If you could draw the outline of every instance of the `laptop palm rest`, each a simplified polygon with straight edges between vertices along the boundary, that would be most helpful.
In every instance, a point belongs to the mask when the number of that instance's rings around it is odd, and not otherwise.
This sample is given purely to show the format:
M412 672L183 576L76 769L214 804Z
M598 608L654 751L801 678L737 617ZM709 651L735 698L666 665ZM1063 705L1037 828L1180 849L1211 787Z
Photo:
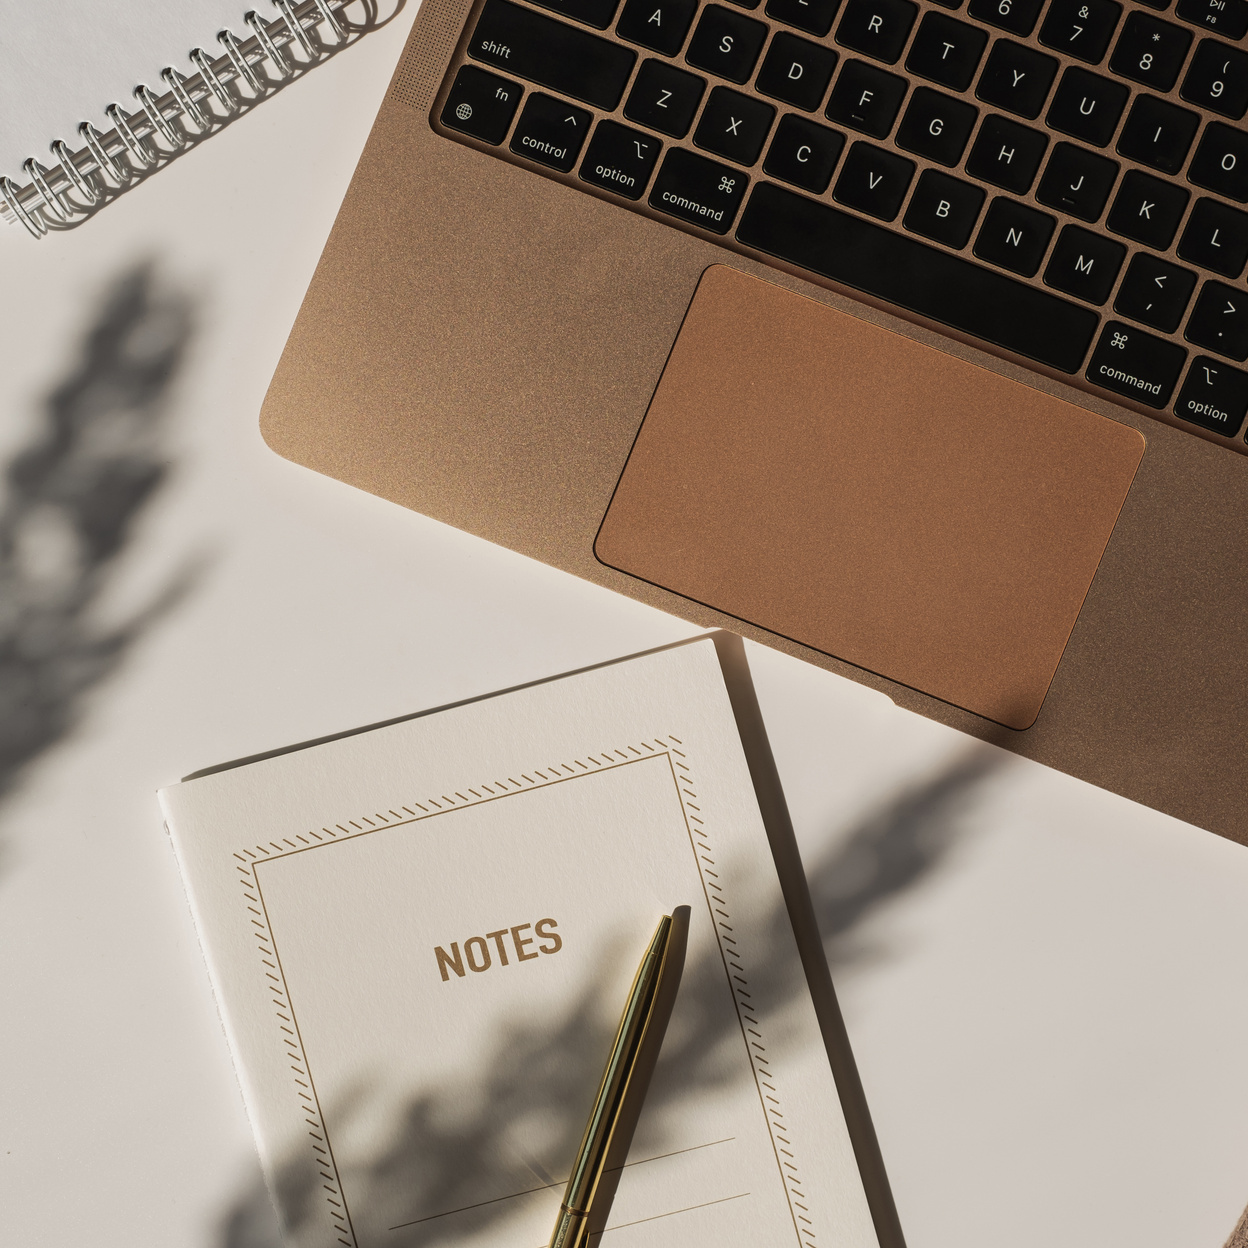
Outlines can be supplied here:
M595 543L596 556L609 566L1017 730L1034 723L1142 456L1143 435L1119 423L729 267L712 266L700 282Z

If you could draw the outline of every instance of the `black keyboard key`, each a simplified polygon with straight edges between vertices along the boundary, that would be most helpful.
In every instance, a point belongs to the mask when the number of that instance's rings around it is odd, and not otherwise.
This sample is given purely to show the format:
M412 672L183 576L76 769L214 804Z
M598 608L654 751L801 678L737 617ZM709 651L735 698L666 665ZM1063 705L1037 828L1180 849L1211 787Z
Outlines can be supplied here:
M964 91L970 84L987 42L987 35L982 30L939 13L929 12L921 22L906 60L906 68L910 71L953 90Z
M930 168L920 176L903 221L906 229L956 249L964 247L969 238L985 199L985 194L980 188Z
M732 226L750 180L738 170L678 148L668 150L648 200L652 207L718 234L724 234Z
M1055 225L1055 220L1048 215L1004 197L997 197L991 202L972 251L978 257L1027 277L1033 276L1039 267Z
M852 145L834 189L833 196L838 202L886 221L892 221L899 211L915 169L914 162L858 140Z
M1179 0L1175 12L1180 19L1214 32L1228 39L1242 39L1248 32L1248 0Z
M1043 4L1043 0L971 0L968 9L969 16L1017 35L1025 37L1031 33Z
M1104 327L1086 372L1088 381L1157 409L1165 408L1187 357L1183 348L1116 321L1109 321Z
M1188 171L1188 180L1199 186L1240 202L1248 202L1248 133L1215 121L1206 127Z
M845 142L844 135L794 114L788 114L780 121L763 166L765 173L820 195L826 189Z
M1102 148L1110 141L1129 95L1129 89L1124 85L1070 66L1063 74L1046 118L1047 124L1052 128Z
M1174 408L1176 416L1227 437L1234 437L1241 427L1248 405L1248 374L1207 357L1197 356L1193 361Z
M1069 374L1079 369L1099 320L1097 313L904 235L767 183L756 186L742 216L736 238L765 253Z
M1248 214L1213 200L1203 199L1197 201L1177 249L1180 258L1223 275L1235 278L1241 273L1248 258Z
M1116 149L1122 156L1170 174L1177 173L1183 165L1200 121L1199 115L1152 96L1141 95L1136 97L1119 137Z
M887 64L894 64L900 56L918 12L918 7L909 0L850 0L837 29L836 38L838 43L868 55Z
M669 56L675 56L681 48L697 10L697 0L627 0L616 28L617 34L623 39Z
M1193 58L1180 92L1183 99L1235 120L1240 119L1248 109L1248 55L1217 41L1208 39L1201 42Z
M615 15L620 0L534 0L534 2L563 16L602 30L609 26Z
M1190 196L1188 192L1170 183L1164 182L1136 170L1127 170L1107 219L1108 228L1116 233L1164 252L1170 246Z
M915 90L901 122L895 140L897 146L947 166L955 166L960 160L979 112L972 106L923 86Z
M687 133L706 87L704 79L658 60L648 59L642 64L624 108L624 117L676 138L681 138Z
M774 107L759 100L721 86L712 90L692 140L697 146L747 166L756 163L777 112Z
M1126 254L1126 247L1109 239L1076 226L1067 225L1060 233L1045 271L1044 280L1047 285L1098 306L1106 302Z
M503 0L487 0L468 46L468 55L573 98L610 111L617 107L637 57L634 53L614 43Z
M1004 117L990 116L984 121L967 162L967 172L972 176L1000 187L1021 194L1029 189L1042 160L1048 143L1048 136Z
M592 116L589 112L542 93L530 93L509 145L513 152L562 172L569 172L577 160L592 123Z
M1138 11L1132 13L1125 24L1110 60L1110 67L1113 72L1164 93L1173 87L1192 41L1191 33L1182 28Z
M1248 293L1215 281L1209 281L1203 286L1184 332L1186 340L1236 360L1248 359Z
M1145 252L1139 252L1132 259L1115 298L1114 311L1169 334L1178 327L1196 283L1196 274Z
M774 36L754 84L759 92L807 111L813 111L819 106L831 80L838 57L834 51L781 31Z
M1122 5L1113 0L1052 0L1045 20L1040 30L1039 39L1041 43L1092 64L1098 63L1103 59L1122 11Z
M769 0L765 10L766 15L784 23L820 37L825 36L829 31L836 12L839 7L840 0Z
M440 118L442 124L491 144L499 144L505 136L517 109L523 89L517 84L466 64L460 68L445 102Z
M998 40L991 52L976 89L976 98L1032 120L1039 115L1056 73L1058 63L1054 58L1007 40Z
M744 83L752 73L768 31L767 25L716 5L709 5L703 11L693 35L685 58L690 64L736 83Z
M632 200L638 199L644 191L659 155L661 144L651 136L607 120L599 122L579 171L580 178L594 185L614 192Z
M1041 203L1087 221L1096 221L1103 211L1118 172L1119 165L1110 159L1096 155L1072 144L1063 142L1056 146L1037 190L1037 198Z
M833 88L825 114L830 119L876 138L884 138L891 129L907 89L906 80L860 61L852 60L845 64Z
M1149 7L1161 11L1165 11L1169 6L1170 0L1139 0L1140 3L1144 3Z

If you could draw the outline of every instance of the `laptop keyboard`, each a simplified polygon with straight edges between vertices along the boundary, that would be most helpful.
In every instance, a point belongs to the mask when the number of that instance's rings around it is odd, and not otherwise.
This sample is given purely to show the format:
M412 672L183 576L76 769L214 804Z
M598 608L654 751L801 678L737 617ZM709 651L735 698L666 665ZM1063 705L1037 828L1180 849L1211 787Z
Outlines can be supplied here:
M1126 6L1114 0L977 0L917 4L907 0L755 0L726 4L681 0L483 0L467 25L469 36L447 75L433 113L440 132L756 257L859 291L1241 449L1248 388L1248 296L1237 282L1248 260L1248 131L1234 126L1248 111L1248 54L1232 43L1248 34L1248 0L1166 0Z

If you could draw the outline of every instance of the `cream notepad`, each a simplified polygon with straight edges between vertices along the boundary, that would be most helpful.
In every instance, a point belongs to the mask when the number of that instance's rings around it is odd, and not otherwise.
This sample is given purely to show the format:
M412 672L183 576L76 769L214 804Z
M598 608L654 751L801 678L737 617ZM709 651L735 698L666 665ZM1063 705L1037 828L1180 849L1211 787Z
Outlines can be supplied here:
M685 967L663 1047L602 1238L610 1246L865 1248L877 1239L712 639L704 639L189 780L161 794L266 1173L290 1242L304 1248L401 1248L434 1244L545 1246L630 981L660 914L691 907Z

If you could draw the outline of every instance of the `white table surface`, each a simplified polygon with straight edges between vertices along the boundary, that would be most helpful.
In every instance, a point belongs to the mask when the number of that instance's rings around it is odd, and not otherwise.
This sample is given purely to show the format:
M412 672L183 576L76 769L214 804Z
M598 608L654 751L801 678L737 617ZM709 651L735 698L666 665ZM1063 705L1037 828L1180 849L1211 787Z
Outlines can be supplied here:
M265 448L256 429L259 403L414 13L410 11L75 230L37 243L15 228L0 228L1 463L40 436L49 393L72 371L105 294L136 265L151 263L159 289L194 310L189 352L172 384L159 453L170 469L105 580L97 619L124 619L189 568L186 594L142 631L115 672L73 701L76 722L22 772L0 813L0 1240L25 1247L261 1248L271 1242L250 1135L154 790L205 765L629 653L692 633L691 626L284 462ZM910 1248L1219 1247L1248 1197L1248 851L911 715L856 685L751 645L753 672L827 938L827 950ZM56 561L56 524L30 516L20 559Z

